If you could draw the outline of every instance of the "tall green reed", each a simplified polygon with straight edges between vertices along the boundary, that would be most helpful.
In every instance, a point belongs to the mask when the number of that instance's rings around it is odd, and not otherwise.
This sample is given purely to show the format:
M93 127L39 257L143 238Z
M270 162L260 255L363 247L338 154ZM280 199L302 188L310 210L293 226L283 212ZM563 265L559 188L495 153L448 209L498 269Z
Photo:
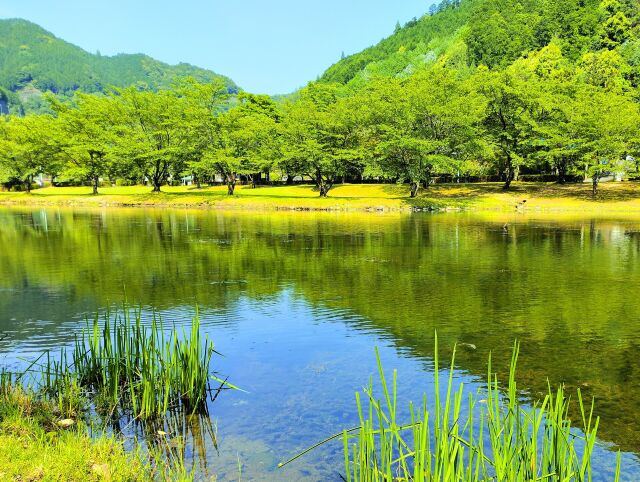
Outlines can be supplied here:
M515 376L519 345L514 346L507 387L501 391L497 377L492 372L489 358L486 392L482 395L468 394L467 409L463 409L464 386L461 382L457 387L453 379L455 356L454 348L446 389L443 393L436 338L436 351L434 361L434 394L430 404L425 393L420 405L409 404L408 419L401 423L398 405L397 373L394 369L392 380L388 381L376 349L381 395L374 393L372 381L365 390L363 398L358 392L356 399L360 425L328 438L281 464L283 466L323 444L342 436L344 447L345 480L367 482L413 481L418 482L532 482L537 481L590 482L592 478L592 458L599 420L594 414L593 402L587 407L578 390L577 401L581 416L580 426L574 427L569 417L570 400L562 386L552 390L540 401L525 405L519 398ZM620 476L620 454L613 481L618 481Z
M130 416L140 421L163 417L169 411L181 411L188 414L206 413L208 397L213 398L224 386L233 387L211 374L211 363L215 350L212 342L201 334L198 314L193 318L189 331L174 327L170 330L165 329L161 317L154 315L149 326L143 324L140 310L133 313L126 307L121 314L104 315L102 324L98 315L91 321L87 320L86 327L76 339L69 355L64 349L55 361L49 355L42 371L42 387L49 393L59 398L78 387L94 402L98 410L115 418ZM212 380L220 382L220 386L215 390L211 384Z

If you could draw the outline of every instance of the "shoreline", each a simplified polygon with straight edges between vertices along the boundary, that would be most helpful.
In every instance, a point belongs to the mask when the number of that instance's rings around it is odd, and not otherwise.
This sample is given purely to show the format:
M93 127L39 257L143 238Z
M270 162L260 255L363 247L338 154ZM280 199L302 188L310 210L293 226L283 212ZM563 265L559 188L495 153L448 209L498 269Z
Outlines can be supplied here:
M596 198L591 197L589 187L584 184L562 185L547 183L514 183L512 190L502 191L500 183L434 185L414 198L409 197L405 186L384 184L337 185L326 198L320 198L311 185L281 186L262 186L254 189L248 186L238 186L235 196L227 196L225 187L220 186L197 189L190 186L164 187L162 193L151 193L147 186L118 187L104 187L98 195L89 194L87 187L51 187L38 189L29 194L21 192L0 192L0 206L12 207L125 208L162 208L241 211L334 212L377 213L445 212L492 212L613 214L618 213L640 213L640 183L634 182L604 183Z

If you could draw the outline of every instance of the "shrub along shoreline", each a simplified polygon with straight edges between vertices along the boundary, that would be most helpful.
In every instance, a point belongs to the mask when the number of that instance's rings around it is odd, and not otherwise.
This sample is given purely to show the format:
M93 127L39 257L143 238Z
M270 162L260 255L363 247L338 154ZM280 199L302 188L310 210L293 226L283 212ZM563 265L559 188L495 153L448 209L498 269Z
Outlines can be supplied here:
M277 186L238 186L234 196L228 196L225 186L204 187L200 189L190 186L164 186L161 193L152 193L148 186L113 187L101 188L99 195L92 195L89 187L49 187L35 190L29 194L22 192L0 192L0 205L95 207L184 207L201 209L264 210L409 212L418 210L433 211L562 212L600 213L613 212L640 212L640 182L616 182L602 184L598 194L593 197L589 184L514 183L509 191L503 191L501 183L455 184L438 184L422 191L418 197L410 199L405 186L393 184L344 184L335 186L327 198L319 197L313 185Z

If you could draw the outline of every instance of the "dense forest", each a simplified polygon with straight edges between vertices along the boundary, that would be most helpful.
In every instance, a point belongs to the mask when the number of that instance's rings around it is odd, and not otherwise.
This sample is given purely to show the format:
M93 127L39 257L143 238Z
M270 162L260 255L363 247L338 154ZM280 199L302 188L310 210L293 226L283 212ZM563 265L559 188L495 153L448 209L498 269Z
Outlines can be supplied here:
M57 38L51 33L28 21L17 19L0 19L0 105L0 112L6 113L8 109L16 113L39 113L47 110L48 105L42 96L42 92L51 92L63 98L72 96L76 91L88 93L101 93L112 86L123 87L134 85L155 90L162 88L169 88L174 80L190 76L201 82L209 82L220 78L231 91L237 91L237 86L229 79L204 69L185 64L171 66L141 54L121 54L114 56L106 56L88 53L80 48Z
M96 95L77 92L70 101L46 94L48 114L6 117L0 128L0 182L30 190L34 176L45 173L58 182L91 182L96 193L101 182L148 182L157 192L163 184L187 177L197 185L218 180L226 183L230 195L239 180L253 182L290 182L296 177L313 181L322 197L339 181L407 182L412 197L435 181L501 180L507 189L514 180L553 180L558 182L591 179L594 195L603 176L636 174L640 157L640 5L634 0L446 0L420 19L412 20L377 45L341 60L319 78L283 101L246 93L235 94L222 79L173 78L170 86L158 84L104 89Z

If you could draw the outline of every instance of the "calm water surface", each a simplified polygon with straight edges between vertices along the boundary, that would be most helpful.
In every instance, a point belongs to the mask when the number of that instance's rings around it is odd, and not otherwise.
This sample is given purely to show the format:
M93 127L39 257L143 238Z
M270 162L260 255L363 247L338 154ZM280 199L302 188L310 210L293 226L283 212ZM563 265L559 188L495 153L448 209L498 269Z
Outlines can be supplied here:
M439 333L442 356L447 358L455 342L466 344L457 357L454 377L474 392L482 387L489 350L493 351L495 367L504 379L514 339L522 342L518 378L525 398L536 398L546 390L547 378L596 398L596 410L601 419L597 480L610 480L616 461L610 449L622 449L626 480L639 480L640 440L640 219L539 218L518 214L484 217L461 214L420 215L252 214L165 210L77 210L0 208L0 332L8 336L0 345L0 364L16 366L39 351L68 344L83 325L85 317L127 299L141 305L147 317L155 308L169 321L188 324L198 305L203 327L225 357L215 359L217 371L248 392L225 392L210 408L218 434L218 452L210 447L204 461L194 455L201 479L215 473L222 480L236 480L240 459L243 480L340 480L342 449L339 441L278 471L277 463L327 435L356 424L354 392L364 387L375 370L374 346L379 346L385 367L398 369L401 394L407 402L432 389L434 330Z

